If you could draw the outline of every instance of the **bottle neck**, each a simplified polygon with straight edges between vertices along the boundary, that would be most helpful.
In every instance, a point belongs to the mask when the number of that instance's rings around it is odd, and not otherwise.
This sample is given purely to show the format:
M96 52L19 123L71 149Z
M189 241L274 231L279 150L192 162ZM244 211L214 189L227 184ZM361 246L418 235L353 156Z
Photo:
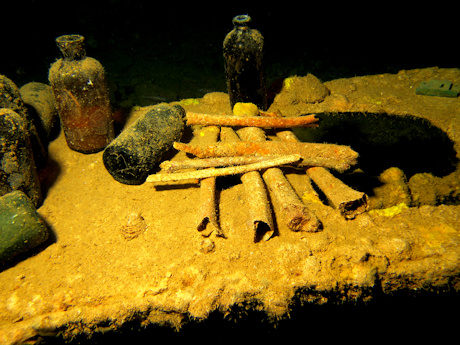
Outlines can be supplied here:
M80 35L65 35L57 38L56 43L61 52L64 59L69 60L80 60L86 57L86 52L84 46L84 37Z
M251 21L251 17L247 15L239 15L235 17L234 17L232 21L233 24L235 29L240 30L248 30L249 28L249 24Z

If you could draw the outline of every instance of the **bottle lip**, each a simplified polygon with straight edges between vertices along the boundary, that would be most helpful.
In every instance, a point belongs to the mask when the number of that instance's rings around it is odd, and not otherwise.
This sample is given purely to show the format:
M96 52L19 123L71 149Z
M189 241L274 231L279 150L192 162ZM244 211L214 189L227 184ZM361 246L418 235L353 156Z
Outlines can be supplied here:
M251 21L251 17L248 15L238 15L233 18L232 23L236 26L247 26Z
M56 43L59 45L63 44L76 43L81 43L84 41L84 37L80 35L76 34L71 34L67 35L63 35L56 38Z
M84 41L84 37L80 35L76 34L71 34L69 35L63 35L56 38L56 43L58 47L61 51L64 57L64 58L79 59L83 58L85 56Z

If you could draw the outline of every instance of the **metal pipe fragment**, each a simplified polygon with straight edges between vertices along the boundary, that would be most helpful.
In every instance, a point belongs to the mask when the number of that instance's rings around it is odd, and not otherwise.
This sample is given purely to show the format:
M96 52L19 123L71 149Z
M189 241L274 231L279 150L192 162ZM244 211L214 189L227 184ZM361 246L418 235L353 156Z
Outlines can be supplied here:
M321 167L314 167L307 169L307 173L326 196L333 207L339 210L346 219L353 219L358 215L366 211L368 206L366 194L353 189L331 174L328 170Z
M280 212L283 216L289 229L293 231L302 231L313 232L318 231L321 224L315 214L309 210L307 206L302 202L283 173L279 168L269 168L264 172L262 176L265 183L274 196L279 206ZM240 129L237 133L244 141L266 141L266 136L264 131L260 128L248 127Z
M215 231L218 236L222 236L221 229L218 221L216 195L216 177L209 177L201 180L200 189L201 207L198 216L197 229L205 238ZM218 126L209 126L204 128L200 132L200 141L208 143L218 142L220 131Z
M200 158L251 155L261 156L266 155L276 155L299 154L303 160L297 166L321 166L343 172L356 163L358 155L359 154L347 146L330 144L307 143L275 141L259 142L244 142L220 142L210 145L192 145L183 143L175 142L173 147L178 150L193 154Z
M216 177L212 177L201 180L200 187L200 192L201 206L198 215L197 229L203 236L207 237L215 231L218 236L223 236L221 232L220 226L218 221L217 210L218 206L216 200Z
M269 202L268 193L259 171L252 171L241 176L241 180L245 189L246 199L248 203L248 207L250 220L249 221L252 225L252 229L254 233L254 242L269 240L274 233L274 226L271 207ZM225 140L225 142L233 143L238 141L241 139L234 130L230 128L226 128L222 137L221 135L221 140Z
M353 189L334 176L326 169L322 167L313 167L306 170L308 174L314 182L326 196L333 207L339 210L346 219L353 219L358 215L366 211L368 207L368 198L366 194ZM281 131L277 133L278 137L288 142L300 142L292 131L288 130L286 131Z
M254 233L254 242L265 241L271 238L274 232L274 227L271 209L266 188L259 172L255 171L244 174L241 176L241 180L245 189L246 198L248 205L250 218Z
M281 170L277 168L272 168L265 171L262 176L270 191L273 193L280 208L281 213L283 216L289 229L293 231L298 231L315 232L319 230L321 223L315 214L302 202Z
M292 117L285 117L243 116L221 115L198 114L200 113L186 112L187 125L203 125L207 126L212 125L218 126L239 127L249 127L272 128L282 128L305 127L315 127L319 126L314 122L318 121L314 114L304 116Z

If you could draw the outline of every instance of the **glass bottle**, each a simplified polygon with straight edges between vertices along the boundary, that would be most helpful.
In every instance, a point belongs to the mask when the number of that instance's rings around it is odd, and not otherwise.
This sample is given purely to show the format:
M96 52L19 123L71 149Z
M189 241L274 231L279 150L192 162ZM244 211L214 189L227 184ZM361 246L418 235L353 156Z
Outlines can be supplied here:
M0 75L0 108L8 108L12 110L23 119L33 152L34 160L35 164L38 169L42 168L46 165L48 153L47 152L47 139L40 135L37 126L39 123L39 119L34 114L29 111L20 94L20 90L13 81L3 75Z
M126 129L113 141L108 145L103 154L103 162L106 168L115 180L121 183L133 185L138 185L144 183L146 178L167 151L172 147L174 142L179 140L182 136L184 129L185 111L181 106L177 105L160 104L148 111L134 122L131 126Z
M84 47L84 37L79 35L65 35L57 38L56 43L64 56L51 65L49 72L49 80L51 85L68 146L73 150L84 153L92 153L104 149L114 138L113 118L110 106L108 90L104 68L97 60L87 56Z
M223 47L223 51L226 74L228 92L232 109L236 102L250 103L254 103L262 110L266 110L267 106L267 101L265 83L265 75L263 63L264 45L264 41L263 37L259 31L248 27L251 19L248 15L237 15L233 20L234 29L228 33L224 40Z
M20 115L11 109L2 108L0 111L0 196L16 190L20 190L26 194L37 208L42 202L42 195L39 180L27 129L25 122Z
M49 236L49 231L44 222L40 217L30 199L22 191L14 191L0 197L0 265L6 263L16 256L29 250L43 243Z

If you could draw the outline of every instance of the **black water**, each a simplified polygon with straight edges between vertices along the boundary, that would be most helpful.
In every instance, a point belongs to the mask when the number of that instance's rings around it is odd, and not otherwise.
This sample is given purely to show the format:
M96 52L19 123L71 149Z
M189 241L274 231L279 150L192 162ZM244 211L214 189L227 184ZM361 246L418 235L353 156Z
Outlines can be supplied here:
M209 91L225 91L222 51L222 40L232 28L231 20L235 15L248 14L252 17L253 27L259 29L265 37L267 79L269 83L285 76L312 73L323 81L350 76L384 73L394 73L401 69L421 68L434 66L445 67L460 67L454 48L455 17L446 10L434 17L430 9L402 8L381 5L376 8L349 4L309 3L304 6L277 4L272 8L268 5L244 5L221 3L202 5L194 2L183 4L164 2L132 0L111 0L64 2L26 0L2 3L2 53L0 57L0 71L20 86L31 81L46 82L49 65L60 55L54 42L55 38L64 34L80 34L86 37L88 55L100 60L106 68L115 106L131 95L139 84L155 85L161 90L145 96L154 99L158 97L167 99L197 97Z

